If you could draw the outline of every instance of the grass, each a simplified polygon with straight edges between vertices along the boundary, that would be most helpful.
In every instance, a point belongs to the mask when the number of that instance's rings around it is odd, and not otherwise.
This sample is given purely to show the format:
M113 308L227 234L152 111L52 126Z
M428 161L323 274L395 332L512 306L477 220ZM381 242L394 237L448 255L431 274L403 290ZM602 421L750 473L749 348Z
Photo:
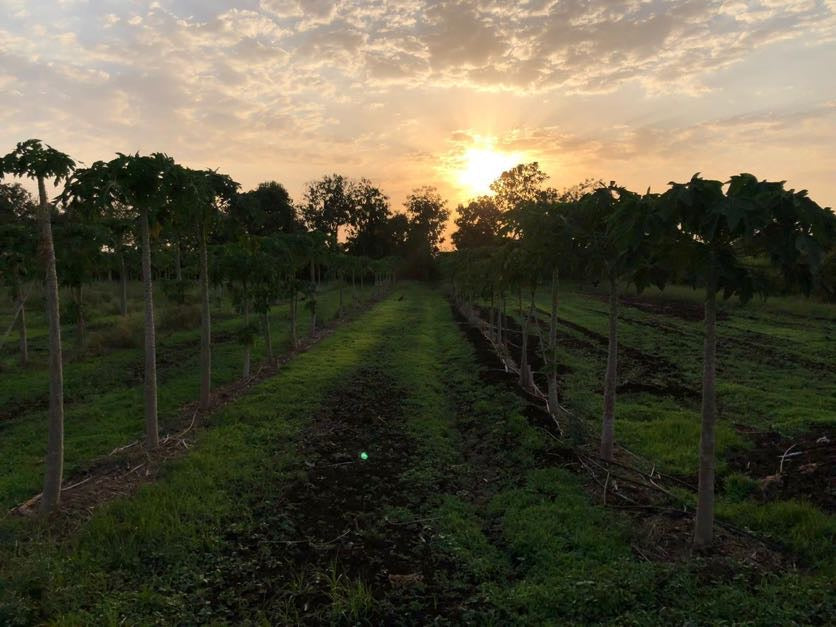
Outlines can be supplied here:
M430 622L436 612L459 624L667 624L740 623L771 624L827 622L836 609L826 568L821 573L758 573L738 564L697 559L681 563L647 562L631 549L639 539L633 520L594 502L580 477L561 465L561 448L526 418L525 402L506 386L485 382L471 346L440 292L412 284L287 364L278 374L215 413L189 454L167 466L160 480L99 509L70 536L56 539L49 524L9 519L0 521L0 624L79 624L237 622L289 624L307 620L345 624L381 623L394 610L403 622ZM348 573L337 563L313 572L302 568L289 574L285 540L294 536L293 511L286 511L286 487L308 476L300 438L327 397L351 384L353 374L371 365L393 379L401 429L415 448L391 480L399 504L365 511L363 533L384 536L405 527L423 555L414 568L431 574L433 581L403 592L375 586L370 577ZM834 533L830 519L802 503L780 503L768 508L753 506L745 475L733 479L735 499L722 501L720 509L778 535L797 533L800 542ZM659 417L631 419L631 424L650 424L672 411L672 432L691 415L671 401ZM273 580L285 582L278 590L268 587ZM638 431L637 442L655 437ZM688 465L690 460L673 458L671 464ZM316 607L309 609L303 599L315 599Z
M460 567L459 577L479 590L477 597L483 605L470 616L479 624L551 624L611 622L628 624L736 621L775 622L821 620L832 606L826 579L797 576L753 578L747 585L745 572L732 580L707 574L699 563L688 565L651 564L640 560L631 552L632 530L629 521L592 503L579 478L561 468L541 468L548 446L542 434L523 417L520 398L480 381L470 346L463 341L444 303L439 303L430 315L432 334L417 326L410 335L410 351L401 357L401 375L415 383L411 426L422 445L424 458L440 461L433 466L438 474L449 476L452 467L459 476L493 479L497 488L479 498L451 494L439 495L427 512L436 518L440 548ZM473 451L481 447L486 448L484 456Z
M126 322L105 307L89 315L91 343L119 323L140 336L131 348L118 347L73 356L73 325L64 328L65 358L65 471L68 475L83 470L91 460L140 437L143 432L142 380L144 359L141 340L142 322L137 312ZM23 370L16 362L16 344L7 345L2 353L4 369L0 378L0 508L7 509L40 491L46 442L47 414L46 328L43 315L33 309L29 320L33 364ZM190 307L171 305L161 292L158 304L158 396L161 429L165 431L175 425L183 405L196 399L199 391L199 311L184 318L176 313ZM235 340L234 332L242 323L226 301L216 302L213 314L212 382L214 388L234 381L241 377L244 348ZM274 351L281 353L290 346L289 316L287 304L272 308L271 321ZM319 298L319 321L327 321L335 318L338 302L338 291L327 286ZM254 364L265 358L264 342L260 336L253 347L252 359ZM301 310L298 333L302 339L309 333L310 317ZM97 303L113 286L104 285L90 290L89 299ZM139 285L132 285L131 311L141 311ZM368 287L361 296L365 301L372 293ZM166 325L166 320L181 318L178 323ZM346 304L350 297L346 290Z
M836 423L836 380L830 373L836 360L836 306L793 296L756 300L743 305L735 300L721 301L718 325L718 379L717 470L721 487L727 474L735 474L727 462L733 454L754 448L754 443L740 430L774 431L792 439L811 432L832 431ZM654 462L662 472L683 476L695 483L698 461L702 351L701 293L674 285L661 293L653 288L642 295L643 308L622 304L619 311L619 382L649 384L659 390L653 394L643 391L618 393L616 409L616 440ZM603 378L606 361L607 303L601 289L564 282L561 293L559 343L563 340L558 361L569 370L562 381L562 403L585 418L591 434L599 433ZM717 514L741 526L746 526L792 548L809 563L833 566L836 555L833 545L833 516L810 503L793 501L763 504L755 492L747 500L720 507ZM537 295L537 305L543 314L550 305L550 294L543 292ZM688 311L688 319L665 312L671 306ZM685 396L672 389L693 391Z
M316 350L299 355L277 376L255 387L249 395L213 414L211 428L202 432L193 453L169 466L160 481L144 487L130 499L123 499L101 509L67 542L56 546L50 541L48 525L24 530L29 521L3 520L4 539L0 573L7 583L3 584L0 624L26 624L60 617L61 624L111 623L129 607L132 616L154 620L188 611L186 600L207 586L204 555L225 559L224 532L231 525L251 524L246 507L248 492L257 490L268 478L283 477L293 459L293 440L307 416L315 409L325 393L361 362L364 354L396 316L396 307L390 303L323 340Z

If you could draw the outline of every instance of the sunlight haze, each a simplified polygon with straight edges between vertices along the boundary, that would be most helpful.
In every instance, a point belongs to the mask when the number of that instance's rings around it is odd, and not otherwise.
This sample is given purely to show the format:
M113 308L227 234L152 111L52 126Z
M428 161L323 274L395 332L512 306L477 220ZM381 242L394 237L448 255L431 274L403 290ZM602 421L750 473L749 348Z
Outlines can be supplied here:
M367 2L311 0L254 0L238 2L163 0L153 2L2 0L0 6L0 142L6 151L22 138L38 137L87 164L120 151L164 151L188 166L219 168L249 188L268 178L281 181L298 200L307 182L331 172L370 178L388 194L396 211L414 186L435 184L452 206L486 190L490 179L515 158L539 161L554 187L568 186L588 177L615 180L634 189L663 191L670 180L686 180L695 172L721 179L743 170L808 190L823 206L836 203L836 77L826 70L836 56L836 4L824 0L572 2Z

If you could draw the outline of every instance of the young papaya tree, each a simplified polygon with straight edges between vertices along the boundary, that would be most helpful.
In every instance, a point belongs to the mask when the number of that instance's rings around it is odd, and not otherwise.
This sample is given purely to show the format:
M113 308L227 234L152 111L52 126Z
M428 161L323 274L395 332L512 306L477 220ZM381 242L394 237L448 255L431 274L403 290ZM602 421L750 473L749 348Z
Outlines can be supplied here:
M319 231L313 231L294 238L296 258L300 254L305 257L310 271L310 279L308 283L303 285L303 290L306 300L306 306L311 316L311 323L310 334L312 338L316 336L318 309L318 281L316 271L317 266L324 263L329 257L328 239L325 234Z
M178 217L177 222L191 224L196 228L197 234L200 273L201 319L200 381L199 407L204 410L209 406L211 390L211 315L210 308L208 246L210 233L217 222L221 213L226 210L237 192L239 185L228 176L211 170L197 171L177 165L172 168L169 174L171 178L171 191L169 200L172 214Z
M550 391L548 404L556 417L559 407L557 393L556 328L557 318L558 261L564 253L568 241L564 207L559 203L556 191L543 185L549 179L536 162L521 164L503 173L491 185L495 204L501 213L494 218L500 225L499 234L510 239L510 254L506 256L505 274L508 281L517 287L518 302L523 329L521 347L520 384L528 388L533 381L528 362L528 331L534 319L536 291L541 280L547 275L552 287L552 301L549 338L544 354ZM527 284L529 291L529 304L527 315L522 310L522 285Z
M606 282L608 297L608 347L604 386L600 456L610 462L613 458L618 349L617 328L618 304L618 282L629 274L634 267L635 254L628 244L632 241L624 231L625 223L643 225L625 220L623 214L633 213L641 199L639 195L611 182L608 186L602 186L581 197L573 221L573 234L576 245L574 256L581 260L586 274L596 280L602 279Z
M144 352L145 356L144 381L145 443L149 449L157 448L159 442L157 378L156 373L156 342L151 253L151 223L160 224L170 206L172 172L175 166L173 159L159 152L149 155L129 155L118 153L117 157L108 162L96 162L88 168L77 170L66 186L62 198L64 202L88 211L94 215L113 216L117 210L125 217L129 217L134 225L134 239L140 243L145 316L144 325Z
M130 217L125 215L124 209L117 204L113 209L112 215L102 217L101 220L109 235L107 245L117 260L119 272L120 315L124 317L128 315L128 268L127 257L133 253L135 249L133 245L132 223Z
M698 498L694 537L695 547L704 548L712 545L714 516L716 406L717 296L721 292L726 299L736 294L743 302L767 285L752 266L746 263L746 258L762 255L781 270L788 283L809 290L823 250L833 240L836 224L832 211L820 207L803 192L785 191L782 184L759 181L749 173L733 176L727 184L717 180L703 179L696 173L688 183L671 183L671 188L660 197L661 214L677 244L670 248L670 261L690 284L704 289L704 334L701 430L699 451Z
M69 313L76 320L76 354L81 355L85 349L86 337L86 308L84 298L84 286L93 280L96 270L103 266L103 248L107 241L108 234L103 224L94 222L85 222L71 211L67 211L56 220L55 237L58 247L57 262L60 273L60 284L70 289L71 297Z
M242 233L235 241L223 244L215 250L213 276L227 283L227 290L237 311L243 315L243 324L237 333L239 341L244 347L244 355L242 377L246 378L250 375L251 363L251 353L255 338L255 330L250 320L250 313L253 302L253 292L251 286L251 279L259 264L263 262L258 253L260 238Z
M546 369L549 408L553 416L558 417L560 413L558 386L557 331L559 300L559 287L560 273L568 264L572 256L573 239L570 218L573 208L573 203L559 201L551 190L543 190L535 200L524 202L507 214L506 221L520 237L527 252L532 285L530 314L533 318L537 276L542 275L550 284L550 302L548 338L543 352Z
M271 236L266 236L261 239L258 262L252 275L253 285L253 303L254 309L261 317L267 360L272 364L275 360L274 356L270 320L270 312L272 304L277 301L286 285L284 282L294 266L294 260L288 239L296 236L290 236L284 233L279 233Z
M26 316L26 302L28 295L23 286L31 279L35 270L37 250L37 226L34 220L35 207L30 195L20 184L16 183L11 185L0 183L0 279L9 290L11 298L15 304L15 313L8 332L17 324L19 333L19 357L21 366L26 367L29 361L29 355ZM5 335L0 340L0 346L3 342Z
M329 265L333 271L335 280L337 284L338 294L338 302L337 317L340 318L344 315L344 292L346 271L350 268L351 258L343 253L338 252L330 255L329 260Z
M315 278L310 270L314 244L311 238L312 233L297 233L295 234L281 234L274 237L281 240L281 254L285 261L280 267L283 278L280 282L280 289L283 295L288 298L291 333L291 345L294 350L299 345L298 328L299 297L303 295L315 295ZM310 276L310 280L305 280L299 277L306 275ZM316 237L321 241L321 234Z
M40 250L42 255L46 278L45 285L45 295L49 333L49 422L45 477L41 507L42 513L50 513L59 506L63 468L64 413L63 400L63 374L58 283L52 229L52 208L47 197L46 180L52 180L56 185L70 176L75 167L75 162L67 155L36 139L31 139L17 144L15 149L3 157L0 168L0 177L4 172L15 176L35 179L38 187L39 202L37 215L41 234Z
M529 362L529 337L531 326L534 322L535 298L542 268L538 256L538 252L531 246L531 242L521 238L506 243L507 251L505 258L504 273L516 290L518 314L520 318L521 332L519 351L519 385L527 389L532 387L534 382L533 375ZM526 307L524 295L527 291L528 302Z

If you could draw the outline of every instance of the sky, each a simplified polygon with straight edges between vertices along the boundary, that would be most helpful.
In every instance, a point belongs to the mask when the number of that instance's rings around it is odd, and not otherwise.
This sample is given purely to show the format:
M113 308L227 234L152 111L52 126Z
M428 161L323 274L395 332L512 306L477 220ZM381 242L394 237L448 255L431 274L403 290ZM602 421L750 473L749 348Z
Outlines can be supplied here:
M807 190L821 205L836 206L836 0L562 0L437 2L433 1L219 0L0 0L0 153L26 138L37 137L86 164L124 152L165 152L191 168L220 168L249 189L264 180L278 180L299 200L306 183L330 172L371 179L388 194L396 210L412 188L435 184L452 206L484 191L490 178L518 162L538 161L556 188L568 187L591 176L639 190L663 191L669 181L685 181L696 172L720 180L743 171Z

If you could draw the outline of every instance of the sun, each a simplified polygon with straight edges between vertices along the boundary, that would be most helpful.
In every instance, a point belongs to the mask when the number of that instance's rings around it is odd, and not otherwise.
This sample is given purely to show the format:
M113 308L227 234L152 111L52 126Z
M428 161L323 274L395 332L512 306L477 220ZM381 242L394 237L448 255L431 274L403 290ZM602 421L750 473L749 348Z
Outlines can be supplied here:
M513 167L519 163L519 155L512 153L503 153L490 148L477 148L473 147L468 149L463 156L463 167L459 171L457 176L459 184L474 196L479 195L490 194L490 185L505 171Z

